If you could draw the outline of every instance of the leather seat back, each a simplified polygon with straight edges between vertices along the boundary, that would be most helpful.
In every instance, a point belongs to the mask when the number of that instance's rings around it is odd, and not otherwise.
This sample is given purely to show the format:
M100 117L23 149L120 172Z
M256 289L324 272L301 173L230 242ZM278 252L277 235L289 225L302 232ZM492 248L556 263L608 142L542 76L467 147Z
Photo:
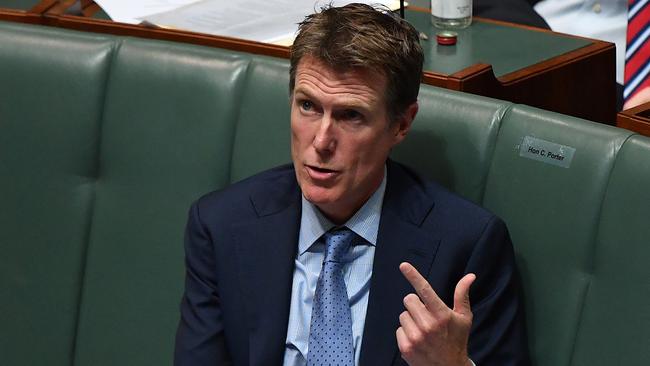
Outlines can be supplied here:
M540 365L572 365L575 337L581 325L583 310L593 274L593 259L598 250L597 241L603 202L619 150L632 132L524 106L516 106L511 109L502 122L485 191L484 205L503 218L508 224L515 247L519 270L523 279L531 350ZM562 162L549 156L552 150L558 155L559 149L551 144L566 146ZM571 149L575 149L572 160L569 156ZM559 162L565 166L554 165Z
M95 182L99 172L97 168L105 87L114 41L109 37L69 32L50 32L43 28L0 22L0 252L0 344L2 365L70 365L72 361L78 314L86 265L86 252L94 209Z

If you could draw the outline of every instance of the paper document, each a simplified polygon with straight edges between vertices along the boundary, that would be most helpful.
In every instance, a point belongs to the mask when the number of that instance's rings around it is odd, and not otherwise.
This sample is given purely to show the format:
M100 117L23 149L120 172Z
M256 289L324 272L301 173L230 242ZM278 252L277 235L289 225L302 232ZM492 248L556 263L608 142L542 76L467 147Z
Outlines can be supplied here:
M153 14L169 11L200 0L94 0L110 17L114 21L133 24L137 24L141 23L141 18Z
M299 0L199 0L190 4L156 14L144 16L140 19L157 26L232 37L268 43L273 43L287 45L291 44L297 30L297 24L306 17L331 1ZM331 4L339 6L355 2L370 4L382 4L393 9L399 8L399 1L392 0L354 1L334 0Z

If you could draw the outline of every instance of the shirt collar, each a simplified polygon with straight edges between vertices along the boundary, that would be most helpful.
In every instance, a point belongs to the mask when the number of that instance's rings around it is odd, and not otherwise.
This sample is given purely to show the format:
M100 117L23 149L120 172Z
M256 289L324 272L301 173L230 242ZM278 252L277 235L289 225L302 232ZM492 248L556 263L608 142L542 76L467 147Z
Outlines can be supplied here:
M380 218L387 178L387 171L384 167L384 176L380 185L370 198L363 205L344 225L345 226L367 241L371 245L376 246ZM317 207L302 196L302 208L299 238L299 256L305 252L326 232L336 226L322 214Z

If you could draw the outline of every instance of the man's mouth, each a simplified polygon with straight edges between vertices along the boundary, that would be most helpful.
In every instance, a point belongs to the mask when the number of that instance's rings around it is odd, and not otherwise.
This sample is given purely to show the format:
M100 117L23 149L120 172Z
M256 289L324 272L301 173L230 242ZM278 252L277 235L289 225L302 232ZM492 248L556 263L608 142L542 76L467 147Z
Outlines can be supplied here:
M315 180L325 180L330 179L336 176L339 172L338 170L330 169L325 167L321 167L312 165L305 165L307 171L310 177Z

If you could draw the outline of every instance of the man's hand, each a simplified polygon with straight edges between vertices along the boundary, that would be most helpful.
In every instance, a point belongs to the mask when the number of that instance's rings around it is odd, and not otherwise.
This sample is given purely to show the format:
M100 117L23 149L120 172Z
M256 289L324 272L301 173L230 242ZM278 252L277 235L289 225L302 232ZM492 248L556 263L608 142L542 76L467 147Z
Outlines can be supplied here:
M424 277L409 263L401 263L400 270L416 291L418 295L410 294L404 298L404 304L407 310L400 315L400 326L396 333L398 345L403 359L411 366L434 366L471 365L467 352L467 346L472 320L472 315L469 299L469 289L476 277L474 274L467 274L456 285L454 296L454 309L450 309L436 294Z

